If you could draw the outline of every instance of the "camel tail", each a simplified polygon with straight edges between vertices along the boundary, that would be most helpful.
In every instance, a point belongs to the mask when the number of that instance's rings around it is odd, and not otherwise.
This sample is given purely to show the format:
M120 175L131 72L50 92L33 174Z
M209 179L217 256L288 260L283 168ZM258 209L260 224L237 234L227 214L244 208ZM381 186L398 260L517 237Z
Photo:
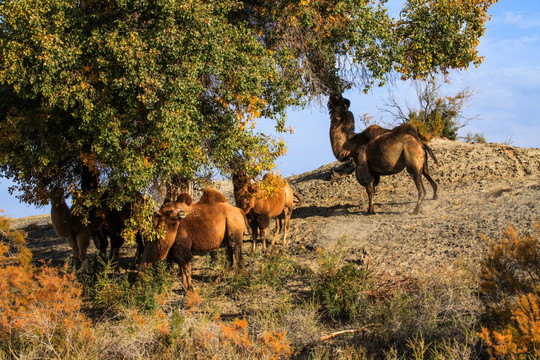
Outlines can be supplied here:
M299 203L299 206L303 205L302 204L302 200L299 194L297 193L293 190L293 196L296 197Z
M437 158L436 158L434 153L430 147L427 144L423 143L422 146L423 144L424 151L430 155L434 161L436 165L439 165Z

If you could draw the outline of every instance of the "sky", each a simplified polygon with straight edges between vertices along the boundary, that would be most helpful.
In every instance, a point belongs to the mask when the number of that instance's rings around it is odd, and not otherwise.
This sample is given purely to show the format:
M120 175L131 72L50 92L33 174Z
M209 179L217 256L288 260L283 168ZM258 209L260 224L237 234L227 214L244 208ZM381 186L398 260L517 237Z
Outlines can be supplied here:
M468 133L482 133L488 142L507 143L514 146L540 148L540 0L500 0L490 8L491 19L486 25L486 32L478 48L480 56L485 56L485 61L477 68L471 67L465 71L455 71L450 74L450 84L445 84L441 89L441 94L453 96L459 91L467 87L476 92L463 113L467 117L477 117L460 130L459 135L463 136ZM287 123L294 128L294 133L283 135L288 148L287 154L276 161L276 170L286 176L313 170L325 164L335 161L331 149L329 137L330 120L325 104L314 104L305 110L289 110ZM390 122L392 118L381 110L391 91L402 105L413 104L417 94L410 82L401 82L386 87L373 89L366 95L358 89L352 89L344 94L351 102L351 109L356 119L356 132L362 131L364 126L359 120L366 114L378 122ZM7 188L12 184L6 179L0 177L0 207L6 215L14 218L49 213L50 207L35 208L19 202L15 195L10 195ZM260 131L267 133L272 131L273 124L268 120L261 119L259 126ZM391 0L389 4L391 11L396 11L401 1Z

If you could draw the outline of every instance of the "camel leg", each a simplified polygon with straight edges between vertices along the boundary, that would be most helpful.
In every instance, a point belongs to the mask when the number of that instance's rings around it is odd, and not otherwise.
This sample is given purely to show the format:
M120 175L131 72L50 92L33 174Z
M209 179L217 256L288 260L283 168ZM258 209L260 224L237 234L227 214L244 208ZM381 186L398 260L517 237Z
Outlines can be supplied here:
M234 267L241 268L243 267L242 242L243 244L243 230L239 231L240 230L232 230L228 231L227 238L228 242L227 249L227 255L230 265Z
M374 210L373 201L375 190L375 181L379 179L373 177L369 170L367 162L363 160L365 156L358 156L357 161L355 174L356 178L360 185L364 186L366 190L368 197L368 205L367 214L375 214Z
M80 265L79 251L78 246L76 239L72 236L71 235L66 238L70 247L71 247L73 256L73 265L75 269L78 269Z
M120 234L113 234L111 237L111 248L110 252L109 259L112 262L117 262L119 259L119 255L120 247L124 244L124 240Z
M284 227L283 226L284 231L283 238L283 245L284 247L287 243L287 241L286 240L289 229L290 220L292 215L292 208L290 208L286 207L284 210L285 214Z
M92 236L94 240L94 243L99 250L101 258L105 260L106 258L107 260L107 249L109 244L108 243L108 239L107 235L101 232L97 232L92 235Z
M76 235L76 240L79 254L79 258L84 271L84 269L87 264L87 250L90 244L90 237L89 233L80 233Z
M375 214L374 207L374 203L373 203L375 191L374 183L372 182L368 183L370 184L364 185L368 196L368 203L367 214Z
M433 179L430 174L426 164L423 169L423 174L429 182L431 185L433 189L433 200L435 200L438 198L437 194L438 186L436 182Z
M180 265L180 271L182 275L182 284L185 291L190 291L194 288L192 288L191 275L191 267L190 263L185 263L187 264Z
M262 243L262 249L263 253L266 253L267 249L266 244L266 229L262 228L259 229L261 235Z
M276 241L283 226L282 223L282 219L280 214L275 220L276 224L276 228L274 236L271 243L271 248L274 248L275 244Z
M416 206L413 212L413 214L418 214L421 204L423 201L426 192L422 182L422 178L420 173L417 171L410 171L409 173L413 179L415 184L418 191L418 198Z
M249 223L250 223L251 233L252 240L253 244L252 247L252 251L253 253L256 249L256 241L258 237L259 233L259 228L257 222L255 218L252 218Z

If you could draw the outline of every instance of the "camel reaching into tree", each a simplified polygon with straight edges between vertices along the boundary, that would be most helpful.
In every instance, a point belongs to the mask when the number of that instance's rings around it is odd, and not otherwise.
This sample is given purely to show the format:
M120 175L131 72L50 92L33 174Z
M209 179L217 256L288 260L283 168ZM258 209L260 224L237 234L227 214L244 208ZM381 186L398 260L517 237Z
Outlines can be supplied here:
M67 239L68 243L72 250L73 254L73 263L75 268L77 269L86 264L87 256L87 252L90 242L91 233L89 227L83 224L82 219L76 215L72 214L71 210L66 203L62 191L55 191L51 196L51 219L53 227L58 236L62 237ZM95 246L99 248L99 244L95 238Z
M369 202L368 213L373 213L373 197L381 175L388 175L400 172L406 167L413 178L417 187L419 186L419 199L414 213L418 212L421 203L425 195L425 189L422 182L421 176L424 175L431 185L434 193L433 199L437 199L437 185L430 175L427 160L428 154L437 162L434 153L428 145L421 142L416 128L411 124L403 124L391 130L383 128L377 125L368 126L362 133L354 134L354 118L349 109L350 101L340 95L331 95L328 104L331 120L330 136L334 154L341 162L352 158L355 164L355 171L357 179L367 189ZM412 164L413 143L414 149L421 148L422 155L417 155L424 160L421 167ZM408 151L408 162L405 157L405 153L397 155L400 142L402 147ZM369 149L370 156L366 159L358 154L363 154ZM413 174L417 172L421 174L418 181ZM398 147L390 146L391 143ZM393 158L400 155L400 158ZM366 166L369 170L366 173Z
M192 290L191 273L191 262L193 255L202 254L218 249L223 243L226 247L228 261L231 265L236 264L240 269L243 265L242 248L243 236L245 228L245 216L242 210L223 201L214 195L205 197L205 201L192 204L192 198L188 193L182 193L175 203L165 203L157 213L154 224L156 228L165 226L165 236L147 244L143 252L142 263L151 263L164 260L167 258L179 264L184 288L188 290ZM218 191L214 189L210 191Z
M301 198L285 181L278 179L272 174L265 174L263 181L276 183L281 182L280 187L274 191L273 195L266 197L257 183L252 183L245 170L240 169L235 171L232 178L236 205L242 209L246 214L251 230L253 245L252 250L254 251L256 247L256 241L260 234L262 238L262 248L266 253L266 244L265 233L266 229L269 225L270 219L276 218L276 231L271 243L271 247L273 247L281 229L283 229L283 245L285 245L294 203L295 196L301 204Z

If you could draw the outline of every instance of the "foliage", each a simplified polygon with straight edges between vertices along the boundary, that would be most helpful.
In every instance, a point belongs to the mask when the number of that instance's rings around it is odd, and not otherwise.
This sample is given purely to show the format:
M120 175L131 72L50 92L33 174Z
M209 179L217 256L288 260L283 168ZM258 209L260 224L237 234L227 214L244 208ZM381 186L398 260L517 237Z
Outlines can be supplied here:
M325 252L318 250L319 258L318 256L319 271L317 275L313 280L313 290L314 296L320 304L325 315L332 319L353 319L368 309L371 305L370 295L373 287L373 274L363 267L348 263L343 263L337 252Z
M262 287L268 286L272 288L277 288L285 286L286 282L298 272L302 270L295 259L287 255L275 253L272 253L267 256L261 254L249 256L247 261L254 262L254 267L249 271L234 272L227 275L226 273L228 266L223 260L221 263L222 274L227 280L227 282L230 287L229 291L235 293L240 291L257 292Z
M45 204L51 190L59 188L85 198L75 204L95 205L100 197L82 192L80 180L83 166L99 174L102 188L113 190L110 200L117 208L135 198L135 193L144 193L153 183L170 180L177 175L189 179L217 168L224 172L235 154L241 151L254 173L272 168L275 159L286 151L284 142L258 132L255 127L258 118L274 120L278 131L285 131L285 110L292 105L303 104L315 97L357 86L364 88L382 84L396 73L405 79L421 77L433 72L478 65L482 60L476 50L479 38L483 35L489 7L496 0L433 1L407 0L398 20L388 14L385 0L363 1L336 0L268 1L242 0L132 1L5 0L0 3L0 142L0 172L12 181L26 203Z
M36 267L29 263L29 251L24 245L24 239L21 234L9 228L9 220L0 216L0 229L2 236L0 243L0 319L0 358L25 356L35 358L67 358L88 350L96 339L89 319L80 311L82 305L81 288L76 282L75 276L64 269L55 268L45 265Z
M479 133L471 133L469 132L465 135L464 140L465 142L473 144L486 144L487 142L483 134Z
M263 199L269 198L273 196L280 190L284 188L288 183L284 177L279 174L273 173L267 173L261 181L257 182L257 186L254 186L256 193L253 195L258 198L265 198Z
M144 312L151 312L156 311L170 292L175 276L174 272L163 263L158 264L154 267L150 267L138 273L127 273L121 274L117 272L115 264L105 263L102 259L98 258L92 270L81 277L85 297L90 301L98 308L108 311L117 312L124 308L134 309Z
M484 327L479 335L486 343L489 348L491 355L495 358L537 358L540 354L540 244L538 236L540 232L540 226L537 226L536 233L531 235L519 234L511 226L503 234L502 238L490 242L489 250L482 262L480 289L485 309Z
M443 84L435 77L430 77L427 79L415 81L415 85L417 98L417 105L409 106L405 109L398 102L392 94L382 110L391 114L395 120L402 122L408 122L416 126L421 138L428 140L435 136L442 137L452 140L457 140L458 136L458 130L464 126L473 118L465 117L462 112L469 101L475 94L473 90L466 88L460 91L454 96L445 96L441 95L440 90ZM445 82L450 82L446 77Z

